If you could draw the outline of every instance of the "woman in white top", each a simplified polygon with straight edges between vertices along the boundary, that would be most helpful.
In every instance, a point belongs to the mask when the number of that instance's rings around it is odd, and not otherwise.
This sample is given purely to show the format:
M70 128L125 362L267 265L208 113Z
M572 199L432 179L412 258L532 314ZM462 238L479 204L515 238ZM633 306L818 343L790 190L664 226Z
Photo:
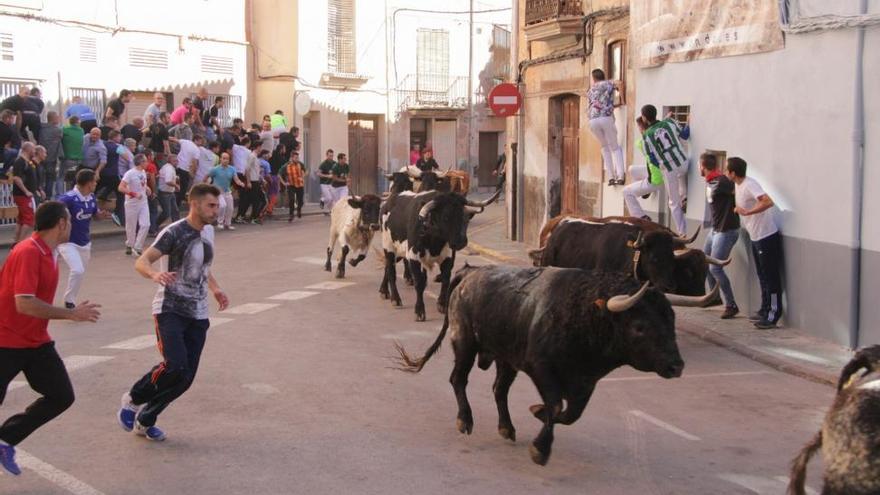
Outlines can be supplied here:
M623 151L619 144L615 120L613 115L614 107L614 90L623 91L622 81L612 81L606 80L605 73L600 69L594 69L591 73L592 86L587 93L589 102L588 113L590 130L600 142L606 176L609 177L608 186L623 185L625 181L625 172Z
M127 171L121 179L118 191L125 195L126 237L126 254L131 255L133 250L137 255L141 254L150 225L149 211L147 198L151 193L147 183L147 176L145 171L146 157L142 154L137 154L134 158L135 167Z

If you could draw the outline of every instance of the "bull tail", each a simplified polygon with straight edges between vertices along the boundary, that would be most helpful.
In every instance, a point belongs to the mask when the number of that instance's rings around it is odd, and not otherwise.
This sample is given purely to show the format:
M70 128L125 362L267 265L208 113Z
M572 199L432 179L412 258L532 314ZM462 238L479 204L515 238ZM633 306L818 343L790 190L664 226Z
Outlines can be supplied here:
M411 373L416 373L420 372L434 354L438 351L441 346L449 327L449 304L444 315L444 321L439 335L421 358L413 358L398 341L394 342L395 348L399 356L394 358L398 365L395 369ZM447 293L451 295L453 291L469 273L479 267L472 267L465 262L464 266L458 270L450 282Z
M787 495L805 495L805 482L807 465L810 459L819 449L822 445L822 433L821 429L802 450L797 457L793 460L790 475L790 480L787 491Z
M850 385L853 380L853 376L859 371L863 369L868 373L880 370L880 345L876 345L859 350L848 364L842 369L837 388L838 392Z
M399 364L394 369L411 373L419 373L422 369L441 346L449 326L449 317L447 310L440 333L431 346L426 351L424 355L418 358L413 358L397 340L394 343L395 348L400 356L393 359Z

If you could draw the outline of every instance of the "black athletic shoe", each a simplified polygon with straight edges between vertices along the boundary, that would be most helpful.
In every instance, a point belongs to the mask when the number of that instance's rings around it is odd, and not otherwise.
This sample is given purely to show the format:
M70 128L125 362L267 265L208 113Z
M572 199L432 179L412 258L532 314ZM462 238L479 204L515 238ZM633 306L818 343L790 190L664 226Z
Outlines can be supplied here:
M607 184L608 186L612 186L616 185L616 179L610 179Z
M754 323L754 326L758 329L773 329L777 327L777 323L763 319L759 321Z
M760 313L755 313L751 315L748 317L749 321L755 322L764 320L766 317L766 315L759 312Z
M737 306L728 306L722 314L720 319L731 319L735 317L739 312L739 310Z

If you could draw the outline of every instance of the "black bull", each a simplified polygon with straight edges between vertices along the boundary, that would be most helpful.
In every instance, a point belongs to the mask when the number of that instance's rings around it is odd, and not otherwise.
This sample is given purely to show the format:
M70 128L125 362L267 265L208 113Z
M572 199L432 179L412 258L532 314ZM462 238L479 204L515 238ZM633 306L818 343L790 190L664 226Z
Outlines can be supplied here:
M666 228L652 222L626 217L601 219L570 217L558 217L550 221L542 234L542 248L529 252L536 266L553 266L575 268L598 268L618 270L633 274L638 280L649 280L664 291L682 295L701 296L705 294L705 280L710 265L726 266L731 260L722 261L705 255L702 251L684 247L696 238L696 234L690 239L680 238Z
M472 412L466 394L468 376L478 356L480 369L486 369L495 361L497 374L493 389L499 415L498 430L501 437L515 441L515 430L508 411L507 398L509 389L519 371L526 373L537 387L543 403L529 409L544 425L530 447L533 462L544 465L550 457L554 424L572 424L581 416L599 380L616 368L626 365L667 378L680 377L684 365L676 343L674 315L671 304L698 305L700 299L666 295L619 272L553 268L522 268L506 266L466 267L458 272L452 282L448 311L440 334L422 357L413 358L397 343L400 369L418 373L439 348L449 328L455 357L455 364L450 379L458 404L457 427L461 433L471 433L473 426Z

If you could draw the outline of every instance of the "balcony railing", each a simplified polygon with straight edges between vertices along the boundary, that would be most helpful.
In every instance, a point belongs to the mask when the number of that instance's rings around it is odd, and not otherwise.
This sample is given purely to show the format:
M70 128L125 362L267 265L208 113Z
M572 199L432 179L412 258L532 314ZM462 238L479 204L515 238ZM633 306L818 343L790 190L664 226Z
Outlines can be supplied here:
M398 111L425 109L440 110L444 109L459 110L467 108L467 77L454 77L442 75L419 75L411 74L406 76L397 89Z
M525 26L553 20L557 20L561 17L578 17L583 16L582 4L581 0L526 0Z

